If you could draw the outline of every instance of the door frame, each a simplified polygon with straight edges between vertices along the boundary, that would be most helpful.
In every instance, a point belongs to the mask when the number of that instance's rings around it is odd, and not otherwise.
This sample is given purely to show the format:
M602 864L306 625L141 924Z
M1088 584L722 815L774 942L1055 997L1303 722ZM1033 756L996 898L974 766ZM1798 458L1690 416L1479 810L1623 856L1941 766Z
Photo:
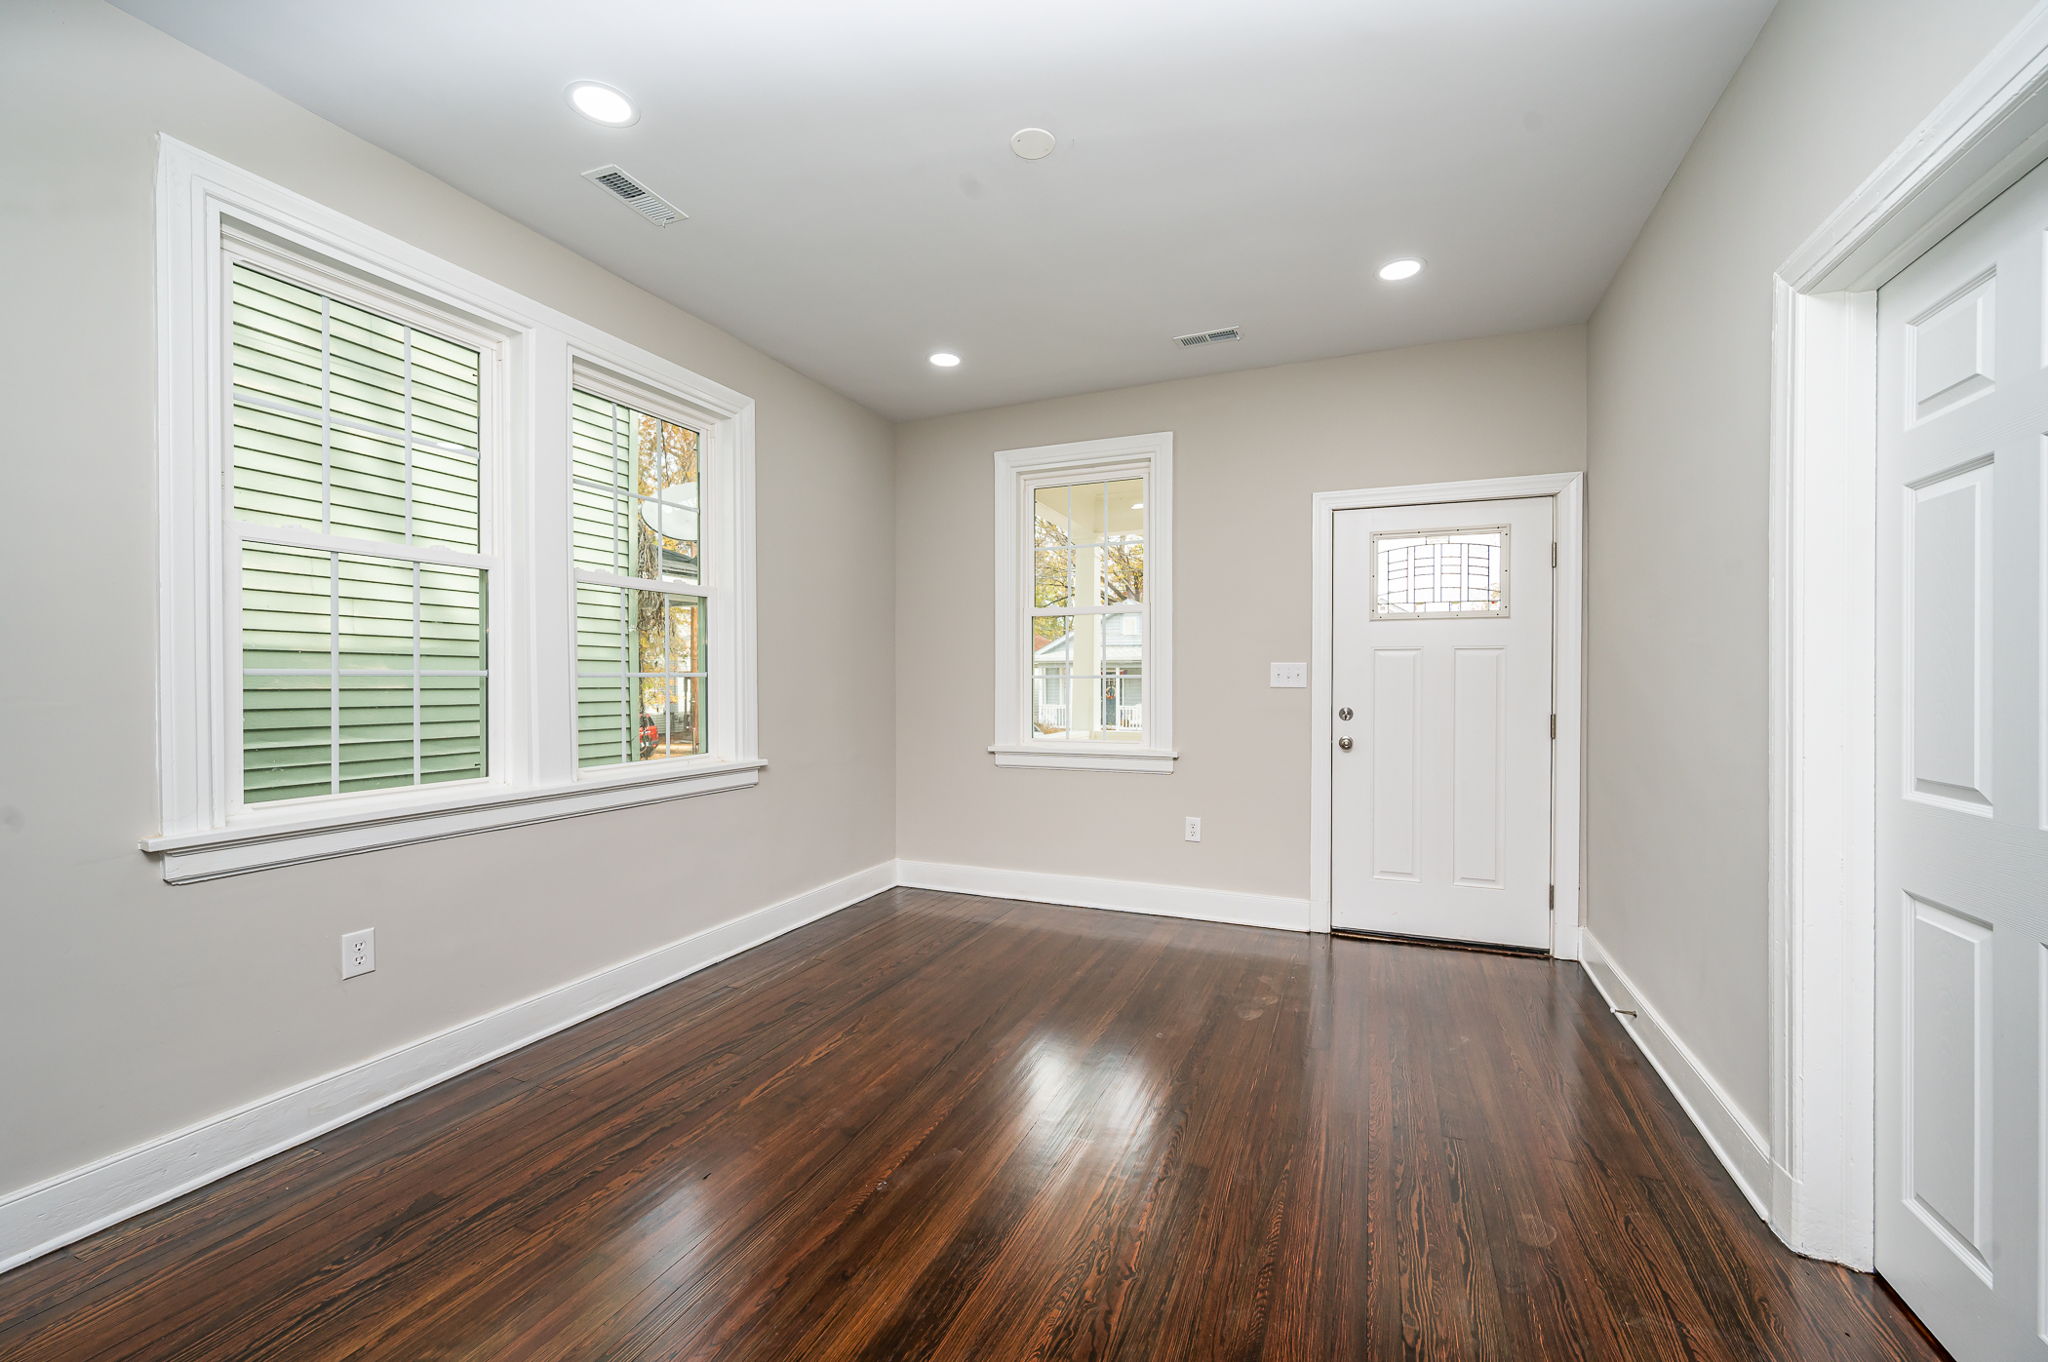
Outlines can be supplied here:
M1553 626L1553 702L1558 720L1552 767L1552 881L1556 892L1551 921L1551 951L1556 958L1578 960L1583 919L1581 856L1583 740L1584 574L1584 473L1563 473L1314 493L1312 497L1312 605L1310 829L1310 931L1328 933L1332 925L1332 703L1334 516L1338 511L1546 496L1555 499L1555 541L1558 545Z
M1874 1265L1876 1198L1876 934L1875 875L1876 289L2048 157L2048 3L2041 3L1780 267L1774 276L1770 488L1769 787L1770 1224L1797 1251L1867 1270Z

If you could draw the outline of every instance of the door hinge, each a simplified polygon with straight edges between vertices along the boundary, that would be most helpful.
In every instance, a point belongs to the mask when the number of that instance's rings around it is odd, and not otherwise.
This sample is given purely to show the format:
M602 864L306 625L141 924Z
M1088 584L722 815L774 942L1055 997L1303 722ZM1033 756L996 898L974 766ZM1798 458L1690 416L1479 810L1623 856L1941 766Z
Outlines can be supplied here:
M1548 904L1549 911L1554 912L1556 905L1556 885L1549 885Z
M1557 715L1554 713L1550 715L1549 725L1550 731L1550 737L1553 741L1557 738L1558 730Z
M1554 569L1559 565L1559 559L1558 544L1555 541L1551 546L1551 565Z

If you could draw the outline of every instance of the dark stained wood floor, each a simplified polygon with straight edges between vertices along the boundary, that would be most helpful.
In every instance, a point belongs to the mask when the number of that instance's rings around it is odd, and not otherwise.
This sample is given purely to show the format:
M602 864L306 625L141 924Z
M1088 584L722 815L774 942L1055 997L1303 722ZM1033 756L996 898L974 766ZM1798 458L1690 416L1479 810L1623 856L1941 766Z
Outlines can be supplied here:
M558 1359L1195 1360L1925 1359L1935 1357L1873 1280L1789 1255L1746 1206L1574 965L897 890L682 981L0 1278L0 1356L11 1362L141 1359Z

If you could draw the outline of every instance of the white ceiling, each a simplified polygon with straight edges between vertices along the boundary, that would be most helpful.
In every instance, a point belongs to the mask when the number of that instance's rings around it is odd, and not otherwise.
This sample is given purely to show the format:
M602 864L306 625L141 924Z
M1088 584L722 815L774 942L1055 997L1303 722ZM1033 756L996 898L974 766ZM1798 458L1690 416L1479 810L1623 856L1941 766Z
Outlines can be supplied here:
M1197 374L1585 320L1676 164L1773 5L1771 0L603 0L115 0L136 15L886 415L900 419ZM656 229L579 175L613 161L689 212L688 223ZM562 92L576 78L616 85L643 109L636 126L608 130L571 112ZM1053 156L1031 163L1010 153L1010 133L1034 124L1059 136ZM1376 266L1404 253L1428 259L1425 275L1401 286L1376 281ZM1170 336L1236 324L1242 342L1184 352ZM962 367L941 372L924 358L940 347L962 354Z

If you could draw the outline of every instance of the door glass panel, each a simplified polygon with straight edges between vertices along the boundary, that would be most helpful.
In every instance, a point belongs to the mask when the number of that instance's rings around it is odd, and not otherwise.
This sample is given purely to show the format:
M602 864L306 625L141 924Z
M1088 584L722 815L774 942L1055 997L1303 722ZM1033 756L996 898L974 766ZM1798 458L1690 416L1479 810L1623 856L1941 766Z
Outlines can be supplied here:
M1412 532L1384 532L1373 535L1374 619L1419 617L1458 618L1507 616L1508 612L1507 526Z

